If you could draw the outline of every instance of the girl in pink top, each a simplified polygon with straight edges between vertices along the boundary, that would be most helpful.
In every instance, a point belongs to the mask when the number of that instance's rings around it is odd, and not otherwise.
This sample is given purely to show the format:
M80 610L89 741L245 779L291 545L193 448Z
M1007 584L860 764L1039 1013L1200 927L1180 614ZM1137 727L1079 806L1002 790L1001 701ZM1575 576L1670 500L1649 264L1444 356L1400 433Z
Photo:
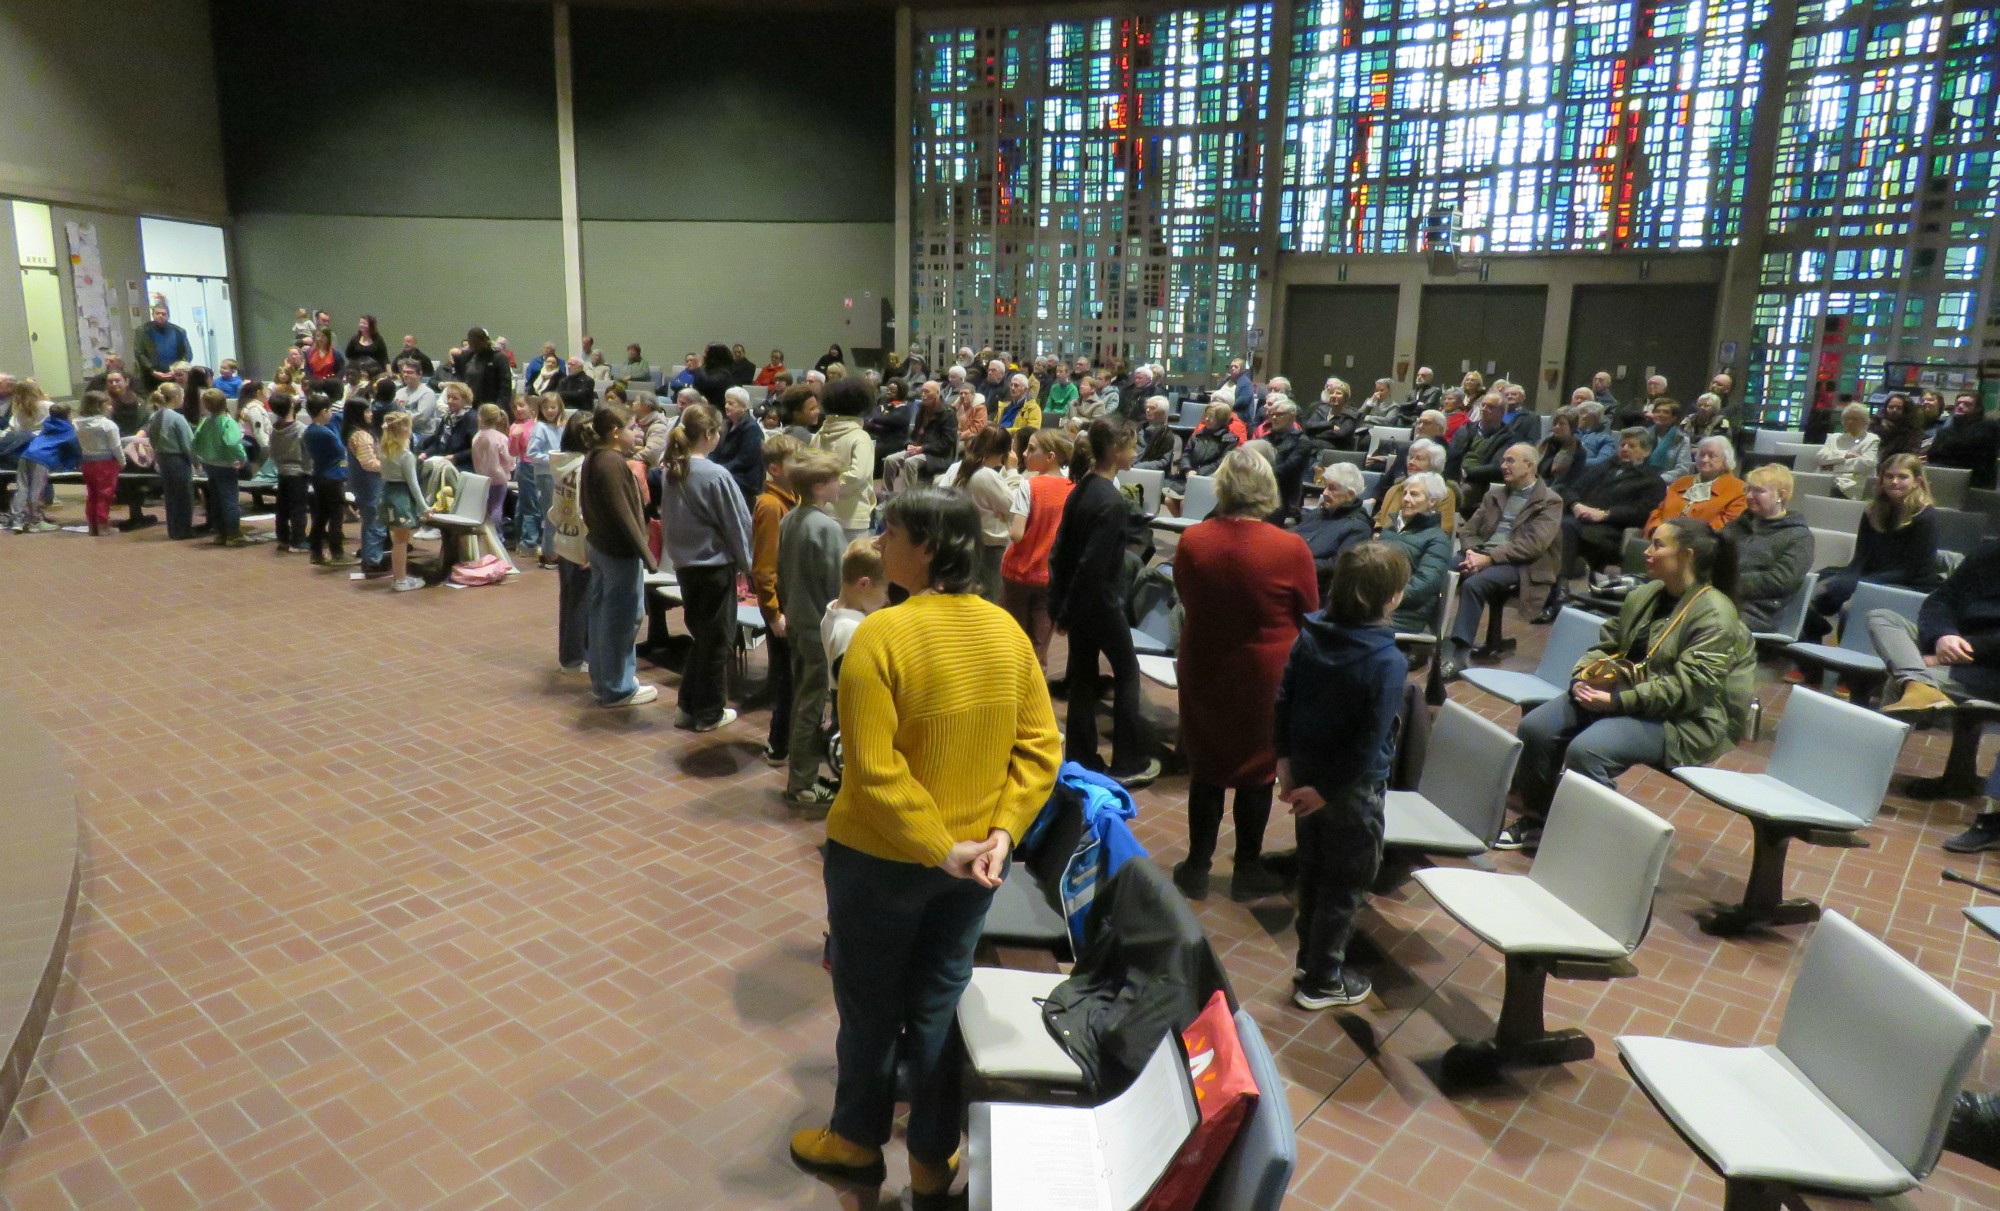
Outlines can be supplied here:
M510 448L506 414L495 403L481 405L479 412L480 429L473 439L471 454L474 470L488 479L487 522L498 534L502 526L509 484L517 461Z

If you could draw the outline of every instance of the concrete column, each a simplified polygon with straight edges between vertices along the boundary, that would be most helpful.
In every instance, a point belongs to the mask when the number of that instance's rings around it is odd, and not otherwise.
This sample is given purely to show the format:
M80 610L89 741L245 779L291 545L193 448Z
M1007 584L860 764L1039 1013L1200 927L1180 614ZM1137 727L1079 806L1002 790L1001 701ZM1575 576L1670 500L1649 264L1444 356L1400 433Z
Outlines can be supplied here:
M553 9L556 101L564 281L566 312L567 355L580 351L585 330L583 279L576 163L572 56L570 30L570 5L556 2Z

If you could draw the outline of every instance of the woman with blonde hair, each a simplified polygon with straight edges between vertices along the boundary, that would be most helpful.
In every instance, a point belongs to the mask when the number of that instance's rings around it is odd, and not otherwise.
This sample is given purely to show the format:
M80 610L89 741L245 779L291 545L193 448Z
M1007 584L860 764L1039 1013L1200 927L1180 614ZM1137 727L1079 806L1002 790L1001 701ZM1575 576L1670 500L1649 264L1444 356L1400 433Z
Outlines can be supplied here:
M1829 435L1814 459L1820 471L1835 475L1835 489L1842 498L1859 499L1867 482L1873 477L1879 453L1881 437L1869 429L1870 416L1866 406L1857 402L1848 404L1840 410L1841 431Z
M1901 452L1884 459L1879 473L1877 493L1858 526L1853 559L1844 567L1824 570L1805 622L1804 637L1815 642L1831 632L1834 617L1842 611L1858 584L1864 581L1927 592L1940 582L1936 566L1937 515L1920 458Z
M1787 510L1795 489L1791 471L1780 464L1767 464L1754 469L1745 476L1746 511L1724 528L1734 536L1740 566L1735 598L1739 614L1754 633L1776 631L1782 606L1799 589L1811 568L1815 543L1806 519Z
M1279 678L1305 615L1319 609L1318 578L1311 552L1300 537L1266 521L1279 507L1279 486L1270 465L1251 450L1227 452L1216 471L1216 510L1182 535L1174 559L1175 583L1185 615L1177 664L1182 731L1190 772L1188 858L1174 869L1174 881L1191 900L1205 898L1227 792L1234 791L1235 849L1230 897L1243 902L1281 892L1284 880L1261 864L1262 841L1276 780L1275 715Z

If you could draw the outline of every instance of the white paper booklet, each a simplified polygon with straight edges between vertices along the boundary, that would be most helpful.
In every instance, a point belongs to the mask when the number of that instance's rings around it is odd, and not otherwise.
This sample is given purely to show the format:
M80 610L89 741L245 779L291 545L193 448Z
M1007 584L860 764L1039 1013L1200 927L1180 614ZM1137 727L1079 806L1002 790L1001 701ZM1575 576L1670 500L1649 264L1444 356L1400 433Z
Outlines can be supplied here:
M990 1106L991 1211L1131 1211L1152 1190L1201 1121L1184 1048L1176 1033L1166 1034L1138 1078L1123 1094L1096 1108L1003 1104Z

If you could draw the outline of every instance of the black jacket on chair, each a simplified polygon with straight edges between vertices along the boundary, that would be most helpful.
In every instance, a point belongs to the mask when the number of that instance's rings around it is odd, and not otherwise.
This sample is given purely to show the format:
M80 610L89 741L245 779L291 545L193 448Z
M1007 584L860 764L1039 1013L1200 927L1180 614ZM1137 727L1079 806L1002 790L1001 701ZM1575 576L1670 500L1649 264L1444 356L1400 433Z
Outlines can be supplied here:
M1042 1006L1045 1027L1083 1071L1086 1086L1099 1101L1120 1094L1134 1081L1165 1033L1187 1030L1217 990L1223 992L1232 1012L1238 1007L1234 994L1197 918L1164 871L1147 858L1133 857L1100 889L1089 917L1088 935L1071 975L1053 990Z

